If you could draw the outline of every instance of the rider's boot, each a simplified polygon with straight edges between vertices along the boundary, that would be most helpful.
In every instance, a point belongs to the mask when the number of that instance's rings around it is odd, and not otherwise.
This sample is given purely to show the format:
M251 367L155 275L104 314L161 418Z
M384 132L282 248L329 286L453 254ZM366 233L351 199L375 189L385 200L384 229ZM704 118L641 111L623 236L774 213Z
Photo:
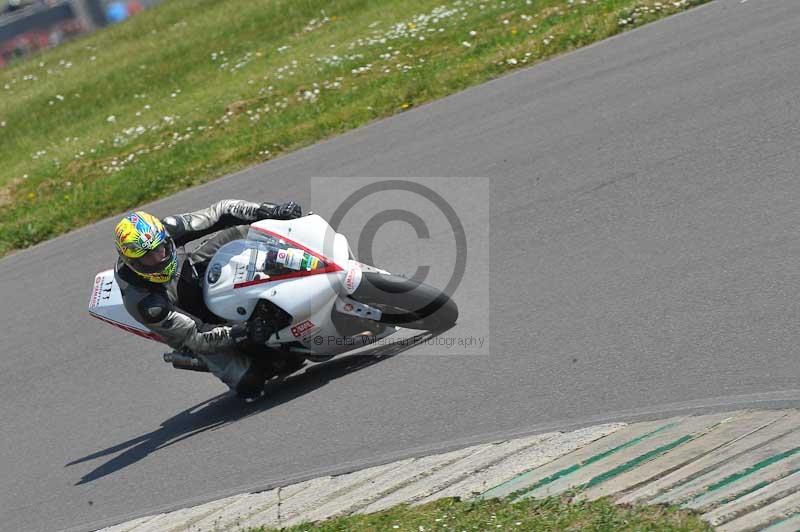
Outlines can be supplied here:
M239 381L234 389L237 397L247 403L251 403L265 397L264 385L266 380L262 369L255 364L252 364Z

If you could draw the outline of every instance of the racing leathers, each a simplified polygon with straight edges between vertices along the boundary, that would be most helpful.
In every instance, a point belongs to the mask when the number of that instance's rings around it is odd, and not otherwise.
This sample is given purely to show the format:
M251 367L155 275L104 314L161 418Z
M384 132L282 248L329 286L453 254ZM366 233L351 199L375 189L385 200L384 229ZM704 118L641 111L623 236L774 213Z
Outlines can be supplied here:
M167 283L153 283L139 276L119 259L115 269L115 278L121 291L124 305L129 313L176 351L193 354L205 362L211 372L239 394L245 396L260 392L264 382L263 373L251 357L246 356L238 347L246 334L240 326L229 327L205 307L202 298L201 279L209 261L221 246L233 240L246 238L250 222L270 218L292 218L300 216L300 207L293 203L281 205L258 204L240 200L222 200L205 209L164 218L162 223L178 249L178 275ZM216 232L191 252L185 252L185 244Z

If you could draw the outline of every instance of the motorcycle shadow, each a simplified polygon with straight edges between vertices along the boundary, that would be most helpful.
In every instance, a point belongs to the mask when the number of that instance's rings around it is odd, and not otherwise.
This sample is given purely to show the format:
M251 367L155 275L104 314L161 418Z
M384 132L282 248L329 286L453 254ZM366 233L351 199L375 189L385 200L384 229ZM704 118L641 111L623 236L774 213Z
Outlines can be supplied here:
M355 354L343 355L326 362L306 366L305 370L287 377L278 382L267 383L267 396L262 400L247 405L228 392L209 399L189 408L162 422L159 428L151 432L69 462L65 468L124 451L83 476L75 485L83 485L121 470L145 458L152 453L207 431L217 429L301 397L339 378L379 363L424 343L444 332L443 330L422 332L401 342L371 348Z

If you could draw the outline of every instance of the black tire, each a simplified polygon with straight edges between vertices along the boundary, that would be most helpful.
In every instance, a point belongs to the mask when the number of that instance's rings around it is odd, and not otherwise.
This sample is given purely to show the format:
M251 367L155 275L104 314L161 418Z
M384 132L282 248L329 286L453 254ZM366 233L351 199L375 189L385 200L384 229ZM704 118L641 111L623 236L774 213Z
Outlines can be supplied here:
M446 329L455 324L458 318L458 308L455 302L445 293L428 285L412 280L392 275L365 272L358 288L350 297L359 302L376 308L382 311L381 323L401 326L406 328L438 331Z

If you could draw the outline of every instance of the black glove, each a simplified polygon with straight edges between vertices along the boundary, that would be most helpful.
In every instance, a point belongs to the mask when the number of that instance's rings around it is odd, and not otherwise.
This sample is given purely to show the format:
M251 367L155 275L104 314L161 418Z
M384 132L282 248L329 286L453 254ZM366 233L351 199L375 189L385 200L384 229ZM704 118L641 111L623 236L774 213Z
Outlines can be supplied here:
M250 321L232 326L230 334L235 343L239 344L246 341L251 344L261 346L265 345L272 333L272 329L267 325L266 321L260 318L256 318Z
M276 205L268 203L262 203L256 213L260 220L267 219L272 219L287 220L302 217L302 209L296 202L289 202L280 205Z

